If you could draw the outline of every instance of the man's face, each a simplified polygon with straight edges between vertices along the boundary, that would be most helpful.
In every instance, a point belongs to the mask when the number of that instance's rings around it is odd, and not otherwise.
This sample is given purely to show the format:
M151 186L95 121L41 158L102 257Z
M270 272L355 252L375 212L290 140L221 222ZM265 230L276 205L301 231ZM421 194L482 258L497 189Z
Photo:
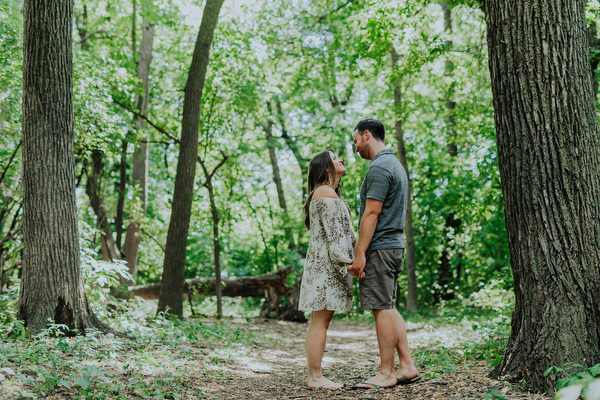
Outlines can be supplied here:
M366 133L368 132L364 132L362 136L357 129L353 135L353 140L355 148L355 151L359 154L361 158L366 159L368 159L368 145L366 141Z

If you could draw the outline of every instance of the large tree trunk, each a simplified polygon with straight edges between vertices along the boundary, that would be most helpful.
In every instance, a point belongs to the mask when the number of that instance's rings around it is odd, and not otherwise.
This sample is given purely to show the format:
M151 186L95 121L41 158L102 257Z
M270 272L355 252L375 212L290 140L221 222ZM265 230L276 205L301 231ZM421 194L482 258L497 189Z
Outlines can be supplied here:
M110 329L92 314L85 296L81 272L75 196L75 164L73 134L72 53L72 1L54 1L26 0L24 4L23 69L23 180L22 184L24 213L23 230L23 269L17 318L24 321L32 334L36 334L46 328L49 320L80 332L92 327L105 331Z
M258 276L236 277L226 278L222 280L222 295L229 297L263 297L271 290L278 295L288 295L292 289L285 284L286 278L294 270L294 266L289 266L268 274ZM215 294L216 288L216 278L197 278L195 279L186 280L192 295L200 295L211 296ZM145 299L158 299L161 292L161 284L129 287L130 294L133 296L138 296Z
M526 379L534 390L552 393L557 377L554 373L544 377L544 371L552 366L561 366L568 362L589 366L600 362L600 200L600 135L593 95L585 13L585 0L563 1L559 0L523 2L519 0L485 1L490 70L492 81L500 172L505 206L505 213L516 301L509 340L502 361L493 372L494 377Z
M139 202L140 208L135 210L127 228L124 249L124 253L133 284L136 280L140 238L140 222L138 218L144 217L147 209L148 179L149 135L147 132L136 145L133 157L132 183ZM138 74L142 82L143 95L136 94L136 109L139 114L144 115L148 109L149 103L149 76L153 45L154 31L154 24L146 17L142 24L142 36L139 54L138 69ZM135 116L137 131L143 131L146 123L140 115ZM151 5L149 0L142 9Z
M183 312L183 305L182 301L185 272L185 265L187 242L193 195L197 158L200 112L202 95L209 58L210 49L218 19L218 15L224 0L207 0L204 10L184 93L184 103L181 138L179 145L179 154L173 199L171 219L168 231L162 279L162 291L159 299L158 312L169 310L173 314L181 316Z
M416 272L416 258L414 236L412 212L412 182L410 175L406 154L406 150L404 141L403 122L402 90L400 78L394 84L394 105L396 112L396 117L395 128L399 159L406 171L408 178L408 200L404 230L406 242L406 259L405 263L407 275L407 299L406 310L410 312L416 312L418 307ZM393 45L391 45L391 51L392 67L393 71L397 71L398 65L399 57Z

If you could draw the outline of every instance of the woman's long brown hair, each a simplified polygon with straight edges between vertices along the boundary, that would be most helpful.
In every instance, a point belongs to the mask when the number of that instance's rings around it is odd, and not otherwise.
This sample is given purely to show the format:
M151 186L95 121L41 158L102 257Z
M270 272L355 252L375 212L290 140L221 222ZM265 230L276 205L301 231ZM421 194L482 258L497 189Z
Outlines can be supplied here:
M324 184L336 182L337 173L330 155L331 150L325 150L314 156L309 165L308 178L308 197L303 207L303 211L305 214L305 225L307 229L310 229L310 212L309 210L314 192L318 187ZM340 197L340 186L338 183L338 186L335 190L336 194ZM329 177L328 170L332 175L333 182L329 182Z

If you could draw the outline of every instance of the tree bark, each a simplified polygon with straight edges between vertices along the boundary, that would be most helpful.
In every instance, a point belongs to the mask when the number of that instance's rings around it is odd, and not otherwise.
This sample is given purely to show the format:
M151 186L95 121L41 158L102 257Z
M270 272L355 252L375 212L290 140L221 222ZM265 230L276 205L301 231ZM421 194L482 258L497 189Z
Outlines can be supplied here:
M285 284L287 276L294 270L294 266L289 266L268 274L258 276L236 277L226 278L222 280L222 295L229 297L264 297L266 292L272 289L277 295L288 295L292 289ZM190 288L192 294L211 296L215 294L216 288L216 278L195 278L186 281ZM129 287L130 294L133 296L138 296L145 299L159 299L161 291L161 284L147 285Z
M499 163L516 303L512 319L511 332L502 361L492 373L493 377L526 379L533 390L551 393L559 376L552 373L544 377L544 371L552 366L561 366L568 362L574 362L588 367L600 362L600 195L600 135L593 94L585 13L585 0L563 1L559 0L523 2L519 0L485 1L489 63L491 73Z
M416 257L414 237L412 210L412 182L410 175L406 154L406 150L404 141L403 122L403 115L402 92L401 81L399 77L393 84L394 88L394 105L396 113L396 117L395 128L399 159L406 171L408 178L408 198L406 216L404 231L406 242L406 259L405 263L407 275L407 299L406 310L410 312L416 312L418 307L416 272ZM392 70L397 72L399 57L393 45L391 45Z
M597 98L599 86L597 71L596 71L600 62L600 41L597 35L596 21L592 21L588 29L588 35L590 51L590 59L592 74L592 79L594 99L596 100Z
M97 320L90 309L84 291L80 262L75 193L75 165L73 132L72 55L72 28L73 10L72 2L66 1L49 2L37 0L26 0L24 4L23 69L23 151L23 264L22 278L17 318L23 321L33 335L46 328L49 319L81 333L92 327L109 332L109 327Z
M147 131L136 144L133 157L132 183L141 208L134 211L127 229L124 250L129 272L132 278L132 284L136 281L140 238L140 218L144 217L147 209L148 179L149 135ZM138 132L145 130L145 120L140 116L145 114L149 107L149 75L152 58L154 31L154 24L146 17L142 24L142 37L139 51L138 74L141 79L143 94L136 94L136 109L140 115L136 115L135 121ZM143 9L151 5L150 0L144 4Z
M172 206L172 213L167 238L163 268L162 283L163 289L159 299L158 312L169 310L173 314L181 316L183 312L182 298L185 273L185 265L187 242L191 212L197 158L200 112L202 95L209 58L210 49L218 19L218 15L224 0L207 0L204 10L184 93L184 105L182 121L182 131L179 146L179 153Z

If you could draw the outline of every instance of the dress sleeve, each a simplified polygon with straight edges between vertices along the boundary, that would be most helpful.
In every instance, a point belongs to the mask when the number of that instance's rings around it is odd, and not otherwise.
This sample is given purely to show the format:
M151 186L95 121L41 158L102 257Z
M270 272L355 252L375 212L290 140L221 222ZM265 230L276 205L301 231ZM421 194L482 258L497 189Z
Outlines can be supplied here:
M329 255L332 262L337 263L352 263L354 258L356 241L351 226L349 213L345 204L342 200L330 198L320 198L317 207L318 207L326 238Z

